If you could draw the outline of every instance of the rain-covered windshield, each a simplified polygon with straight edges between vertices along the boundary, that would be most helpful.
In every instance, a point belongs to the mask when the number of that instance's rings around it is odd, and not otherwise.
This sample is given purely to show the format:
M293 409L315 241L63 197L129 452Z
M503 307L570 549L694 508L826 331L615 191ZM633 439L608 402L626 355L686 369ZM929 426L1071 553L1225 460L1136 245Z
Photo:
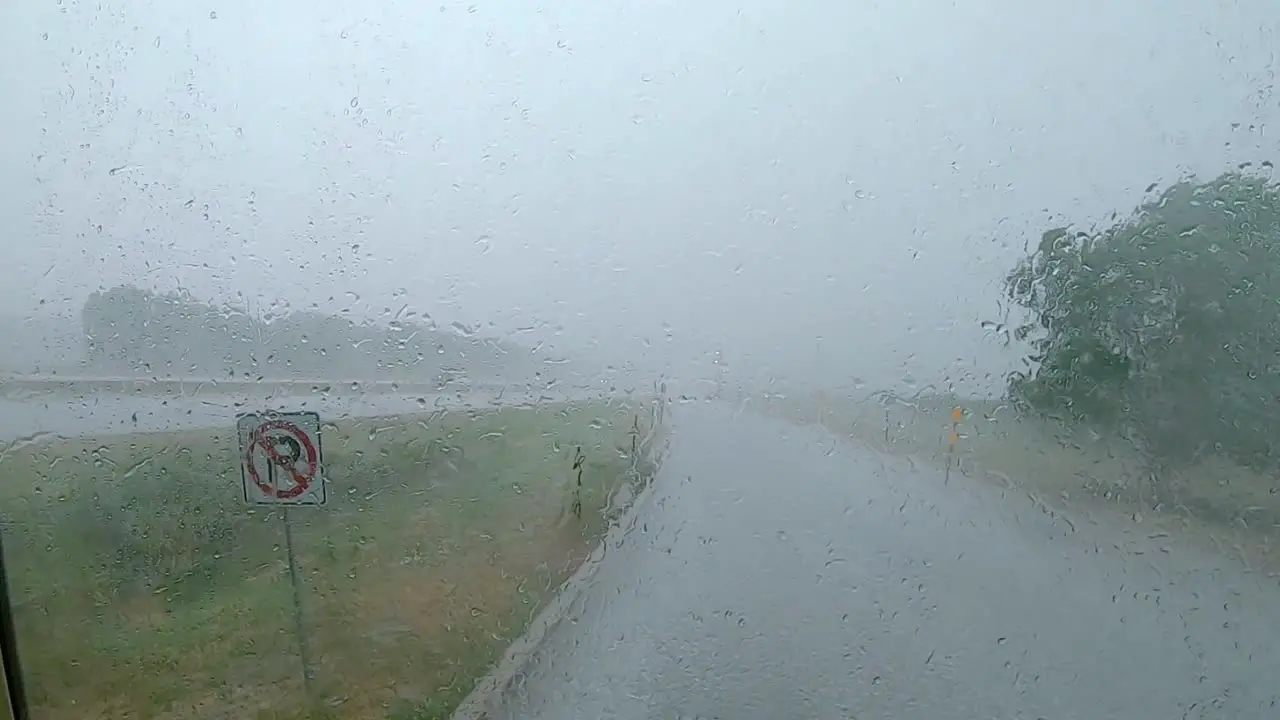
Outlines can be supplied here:
M1271 3L781 2L187 2L8 2L0 11L3 262L0 266L0 648L8 709L15 718L302 719L1278 718L1280 387L1280 219L1274 81L1280 9Z

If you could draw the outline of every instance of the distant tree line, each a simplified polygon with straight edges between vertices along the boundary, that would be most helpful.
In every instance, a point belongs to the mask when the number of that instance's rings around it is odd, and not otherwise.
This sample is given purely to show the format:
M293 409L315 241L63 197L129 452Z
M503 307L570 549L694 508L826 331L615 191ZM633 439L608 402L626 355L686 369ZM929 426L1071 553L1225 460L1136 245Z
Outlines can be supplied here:
M529 352L492 339L468 337L410 322L378 324L308 310L262 318L244 309L202 302L184 291L158 293L127 285L92 293L83 306L82 320L86 341L86 368L105 373L162 377L266 378L434 380L445 374L463 373L488 377L529 372L533 362Z

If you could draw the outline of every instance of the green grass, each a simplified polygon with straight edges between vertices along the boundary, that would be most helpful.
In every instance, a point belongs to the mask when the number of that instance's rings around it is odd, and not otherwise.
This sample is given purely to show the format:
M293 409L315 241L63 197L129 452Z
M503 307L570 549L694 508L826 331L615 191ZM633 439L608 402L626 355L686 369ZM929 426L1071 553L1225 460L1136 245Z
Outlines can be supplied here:
M607 527L610 495L632 478L633 457L650 452L633 437L652 416L642 402L508 409L339 422L322 428L329 505L290 510L314 675L313 694L304 693L281 513L243 503L235 430L107 437L10 448L0 461L6 552L28 694L37 717L424 718L445 718L578 565ZM582 450L581 518L572 511L578 480L573 457Z
M1134 443L1114 433L1104 433L1035 416L1020 415L1003 402L928 395L912 398L878 397L852 398L823 393L803 395L778 395L753 401L766 413L791 420L822 425L840 435L889 453L910 457L940 468L952 462L952 477L973 477L1038 494L1044 498L1099 507L1106 504L1130 516L1158 511L1165 515L1211 525L1274 532L1280 525L1280 494L1276 480L1216 456L1165 469L1163 477L1153 482L1149 461ZM949 449L951 413L956 406L963 410L955 452Z

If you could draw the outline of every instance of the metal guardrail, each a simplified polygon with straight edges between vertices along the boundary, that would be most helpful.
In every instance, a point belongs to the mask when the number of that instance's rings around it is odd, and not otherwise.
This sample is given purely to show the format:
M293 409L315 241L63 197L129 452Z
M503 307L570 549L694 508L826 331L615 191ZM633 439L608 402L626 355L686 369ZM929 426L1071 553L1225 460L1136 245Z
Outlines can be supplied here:
M460 381L335 380L329 379L251 379L107 377L58 375L54 376L16 376L0 377L0 395L10 395L18 393L95 392L147 393L152 392L191 394L204 393L229 393L288 390L303 393L359 393L378 392L431 393L453 391L467 387L467 383Z
M303 394L415 394L430 395L478 392L547 392L552 397L585 393L589 395L626 395L636 392L635 388L624 388L608 383L554 383L546 386L543 382L512 381L501 378L474 378L462 377L428 381L413 381L374 379L321 379L267 378L246 380L193 377L173 378L155 378L118 376L26 375L0 375L0 396L20 394L113 392L118 393L174 393L186 395L198 394L276 392L285 391Z

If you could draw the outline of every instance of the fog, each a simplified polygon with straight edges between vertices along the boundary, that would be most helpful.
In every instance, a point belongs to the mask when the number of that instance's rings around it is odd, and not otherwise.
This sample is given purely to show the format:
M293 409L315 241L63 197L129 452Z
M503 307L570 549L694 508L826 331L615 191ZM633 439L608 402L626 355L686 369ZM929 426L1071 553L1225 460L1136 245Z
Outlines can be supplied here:
M279 305L379 320L409 311L632 373L707 377L715 351L742 382L897 387L935 383L974 393L992 389L1020 357L980 324L1002 318L1001 280L1027 247L1054 223L1092 224L1135 207L1150 185L1275 159L1273 77L1280 10L1263 1L1171 6L1154 2L788 2L505 3L321 2L89 3L9 3L0 14L0 128L5 134L0 200L7 261L0 266L0 314L36 361L75 347L79 309L92 291L126 283L159 292L181 289L216 303Z

